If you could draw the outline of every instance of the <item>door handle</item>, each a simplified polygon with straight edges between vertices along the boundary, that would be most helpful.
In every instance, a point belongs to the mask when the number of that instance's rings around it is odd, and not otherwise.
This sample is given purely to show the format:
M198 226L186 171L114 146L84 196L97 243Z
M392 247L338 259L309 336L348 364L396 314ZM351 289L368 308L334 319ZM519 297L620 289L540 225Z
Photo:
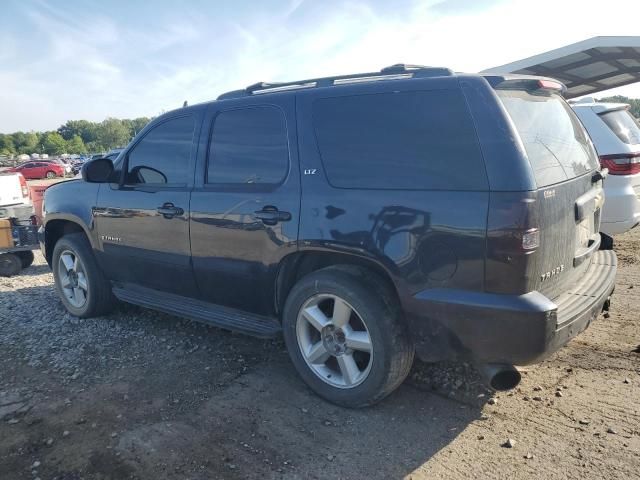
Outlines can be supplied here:
M266 225L275 225L279 222L291 220L291 213L283 211L279 211L276 207L267 206L260 210L254 212L254 216L262 221Z
M184 210L179 207L175 207L172 203L168 202L162 205L162 206L157 208L157 212L162 215L166 219L170 219L177 215L177 216L184 215Z

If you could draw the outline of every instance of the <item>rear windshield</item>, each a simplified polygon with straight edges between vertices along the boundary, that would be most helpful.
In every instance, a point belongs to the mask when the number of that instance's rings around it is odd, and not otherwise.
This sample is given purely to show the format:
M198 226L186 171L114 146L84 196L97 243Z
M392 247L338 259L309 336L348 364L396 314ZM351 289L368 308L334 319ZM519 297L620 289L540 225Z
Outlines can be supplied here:
M632 116L627 110L617 110L599 114L602 119L621 141L627 144L640 144L640 129L634 118Z
M506 90L496 90L513 122L523 143L537 183L539 187L544 187L577 177L598 167L597 157L581 124L567 103L556 94L532 94L524 91Z

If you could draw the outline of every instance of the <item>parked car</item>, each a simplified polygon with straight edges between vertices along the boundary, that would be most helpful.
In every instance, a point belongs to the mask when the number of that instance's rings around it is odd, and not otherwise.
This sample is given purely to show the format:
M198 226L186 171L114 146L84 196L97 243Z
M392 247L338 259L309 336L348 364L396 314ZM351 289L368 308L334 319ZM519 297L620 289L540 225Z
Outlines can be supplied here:
M616 254L601 248L600 211L603 200L602 177L596 153L578 119L560 94L564 86L553 80L527 76L457 74L448 69L395 65L376 72L276 84L258 84L219 96L218 100L166 113L149 123L116 160L97 159L84 166L81 179L51 186L45 193L45 218L40 233L42 251L53 271L56 288L66 309L75 316L90 317L107 313L117 299L261 337L283 334L292 362L302 378L319 396L348 407L371 405L388 395L406 378L416 354L426 361L463 358L473 362L493 389L512 389L521 378L514 366L539 362L586 328L608 304L615 283Z
M596 102L593 98L588 97L571 103L572 107L588 132L600 157L601 165L609 170L609 175L604 185L607 200L603 208L601 223L601 230L610 235L620 234L640 225L640 129L636 120L630 113L628 104Z
M33 207L28 186L24 176L20 173L11 173L1 172L0 177L0 276L10 276L19 273L23 268L27 268L33 262L34 258L32 250L37 248L36 226L34 226Z
M17 166L8 170L10 172L21 173L26 179L36 179L62 177L65 173L65 167L54 162L48 161L31 161Z
M24 176L20 173L9 173L5 171L0 173L0 217L11 218L18 218L21 220L28 218L32 215L32 206L29 188Z
M58 158L54 158L56 159L43 160L41 161L55 163L63 167L66 174L71 172L71 168L72 162L69 160Z

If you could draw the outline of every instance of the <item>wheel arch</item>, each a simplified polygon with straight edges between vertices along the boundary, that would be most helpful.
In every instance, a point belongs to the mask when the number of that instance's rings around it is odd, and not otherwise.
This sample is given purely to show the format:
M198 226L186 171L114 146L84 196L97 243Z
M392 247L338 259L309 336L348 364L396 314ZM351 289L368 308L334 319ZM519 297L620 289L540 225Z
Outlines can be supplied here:
M383 279L398 300L400 300L400 288L394 279L394 275L380 262L368 257L341 252L310 250L289 254L280 261L276 278L275 291L275 311L279 317L282 313L286 300L293 286L303 277L315 271L332 266L353 266L362 268L373 272Z
M51 261L54 248L59 239L68 234L73 233L83 233L91 245L93 243L91 236L87 230L83 225L79 218L73 218L65 217L63 218L58 218L48 219L44 227L45 237L45 257L47 262L51 267Z

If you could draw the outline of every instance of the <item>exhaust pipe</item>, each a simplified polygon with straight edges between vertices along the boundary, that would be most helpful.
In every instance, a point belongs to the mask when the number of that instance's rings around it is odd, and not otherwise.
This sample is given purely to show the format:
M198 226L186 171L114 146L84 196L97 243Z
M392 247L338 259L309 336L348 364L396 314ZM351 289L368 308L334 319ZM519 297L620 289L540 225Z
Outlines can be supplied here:
M507 364L488 363L490 364L475 364L476 368L485 384L492 389L496 391L504 391L513 389L521 382L521 374L514 366Z

